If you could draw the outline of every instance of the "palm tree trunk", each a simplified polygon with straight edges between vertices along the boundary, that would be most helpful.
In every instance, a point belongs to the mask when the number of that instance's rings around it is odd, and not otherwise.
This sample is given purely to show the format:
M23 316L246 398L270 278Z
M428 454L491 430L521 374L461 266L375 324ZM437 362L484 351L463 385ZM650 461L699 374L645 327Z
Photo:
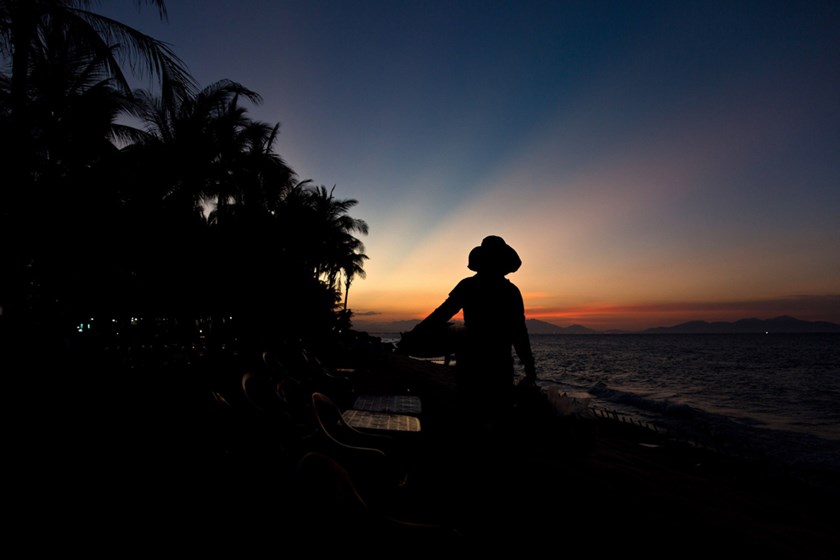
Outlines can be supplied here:
M345 313L347 312L348 304L348 298L350 283L349 278L345 283L345 291L343 308Z

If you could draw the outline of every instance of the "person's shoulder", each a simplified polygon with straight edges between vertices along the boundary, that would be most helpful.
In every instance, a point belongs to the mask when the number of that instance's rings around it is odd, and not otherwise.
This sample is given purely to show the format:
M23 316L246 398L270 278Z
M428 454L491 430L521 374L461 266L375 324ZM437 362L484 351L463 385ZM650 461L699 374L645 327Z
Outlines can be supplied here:
M505 286L512 292L519 294L520 290L516 284L515 284L510 280L506 278L505 279Z
M460 280L456 286L456 289L463 286L469 286L475 284L478 280L478 275L474 275L472 276L466 277Z
M475 276L466 277L461 279L449 293L450 297L457 297L465 292L472 291L473 288L471 287L475 285Z

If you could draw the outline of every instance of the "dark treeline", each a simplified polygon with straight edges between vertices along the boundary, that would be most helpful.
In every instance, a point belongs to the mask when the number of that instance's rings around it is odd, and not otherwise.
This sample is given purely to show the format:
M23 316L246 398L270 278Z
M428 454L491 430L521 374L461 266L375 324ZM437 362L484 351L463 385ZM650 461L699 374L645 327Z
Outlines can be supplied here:
M117 337L148 342L156 338L179 344L194 344L198 337L223 343L258 343L267 337L325 338L351 326L346 296L353 278L364 277L364 246L356 235L367 234L367 224L347 213L358 201L334 197L334 190L301 179L274 149L280 126L251 119L245 105L261 103L261 95L225 78L202 88L194 82L187 68L168 45L96 13L94 2L79 0L0 0L0 152L2 159L0 294L2 333L6 341L37 339L39 345L68 345L84 340L112 341ZM130 77L153 77L156 90L132 89ZM141 3L165 16L165 2L150 0Z

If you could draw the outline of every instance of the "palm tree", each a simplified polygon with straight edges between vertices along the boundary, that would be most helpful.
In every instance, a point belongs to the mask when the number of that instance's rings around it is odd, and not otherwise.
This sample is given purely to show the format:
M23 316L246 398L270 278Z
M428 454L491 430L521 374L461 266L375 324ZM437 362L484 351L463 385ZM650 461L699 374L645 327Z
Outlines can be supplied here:
M311 192L311 203L315 221L314 239L316 243L315 252L318 258L316 265L316 276L323 278L328 285L337 287L337 281L343 265L347 262L347 257L363 247L353 233L368 234L368 226L365 221L351 217L347 212L359 202L354 199L338 199L334 197L335 186L328 192L325 186L318 186Z
M251 120L239 101L261 102L259 94L226 79L197 91L183 64L165 44L90 10L92 0L0 0L0 60L10 60L11 73L0 73L0 168L8 173L6 204L0 211L3 238L21 238L15 253L3 260L0 277L0 313L5 327L10 316L25 314L12 306L38 290L38 278L62 278L80 258L87 258L88 272L71 271L72 286L93 295L104 284L125 287L125 279L112 283L115 268L133 283L144 277L164 293L177 295L157 305L174 305L186 313L179 294L193 292L199 281L196 271L210 256L220 271L241 271L241 275L222 274L224 282L204 282L210 293L236 292L252 311L261 304L260 294L283 294L290 299L272 304L275 310L287 304L314 325L323 324L340 299L339 278L344 275L345 305L352 278L363 275L364 247L354 234L367 234L367 224L347 215L355 200L338 200L324 187L312 187L309 181L296 182L295 174L273 150L279 127ZM103 231L118 232L131 249L132 259L116 258L103 265L101 249L91 238L101 239ZM155 75L161 83L161 92L131 91L121 63ZM56 231L58 227L63 245L35 236L32 244L21 231ZM148 127L142 131L116 124L120 113L139 117ZM86 233L83 255L71 234L81 222ZM57 289L49 298L56 303L74 291ZM135 2L156 6L165 19L164 1ZM173 290L169 277L181 278L181 288ZM208 204L216 207L205 220ZM159 259L170 268L160 269Z
M270 243L277 244L275 217L284 193L291 188L294 173L273 150L279 127L250 119L241 101L261 102L261 96L240 84L229 80L220 80L185 98L174 107L168 107L157 97L140 92L137 117L147 124L144 139L122 150L135 171L133 192L127 197L138 218L146 211L160 216L155 222L160 235L156 243L159 254L168 254L167 262L180 272L180 277L191 279L177 293L187 291L173 303L199 299L207 314L251 316L259 303L258 296L272 292L268 278L274 272L266 266L271 256ZM198 241L194 229L186 225L199 219L204 220L207 228ZM203 296L194 297L200 288ZM156 277L152 269L146 273Z
M97 14L89 9L95 3L88 0L0 0L0 60L10 61L11 72L0 79L1 118L0 165L7 177L0 217L3 237L20 240L1 262L0 306L4 321L25 319L26 302L32 294L36 275L53 272L36 244L29 243L20 228L32 227L41 216L41 206L59 192L66 199L75 200L74 196L64 196L71 170L87 170L109 150L108 142L126 131L112 125L114 115L126 107L125 102L130 99L130 88L121 63L142 74L148 72L158 77L161 84L161 96L171 102L191 91L192 80L183 64L167 45L115 20ZM162 19L167 15L163 0L136 3L156 6ZM49 226L34 229L52 230Z
M345 257L340 265L344 276L344 295L343 310L345 314L348 312L348 304L349 290L353 279L357 276L364 279L367 276L362 264L370 257L363 253L364 247L359 243L358 248L349 250L345 253Z
M94 3L89 0L0 0L0 57L11 60L11 74L4 79L9 91L4 97L4 123L3 154L9 157L7 167L17 191L25 190L42 171L40 159L36 156L54 148L43 144L50 139L41 133L59 121L65 113L52 111L62 94L69 95L68 85L79 91L79 84L73 84L72 70L86 64L95 70L100 83L107 80L108 94L130 97L131 89L121 63L125 63L141 76L149 72L159 78L162 98L171 106L194 89L192 79L181 61L171 50L168 45L119 22L92 12L88 8ZM165 3L161 0L134 1L138 4L146 3L156 6L162 19L166 17ZM4 214L19 212L14 203L4 209ZM44 105L41 101L46 98L52 100L53 104ZM44 68L52 79L44 81ZM81 128L87 128L87 123L76 123ZM111 127L112 132L120 131L120 127ZM55 77L65 79L56 84ZM69 72L62 76L62 70Z
M32 260L34 270L40 278L42 295L65 302L53 315L63 310L83 293L95 293L105 277L102 257L111 241L102 238L102 232L109 229L110 219L120 211L116 190L107 187L112 182L98 174L99 165L117 153L113 141L123 135L122 127L115 125L116 117L132 103L129 93L121 89L109 72L107 52L94 52L79 47L66 31L48 21L41 26L42 40L31 49L27 98L29 179L16 194L16 206L8 209L20 220L14 232L20 241L17 246L25 250Z
M125 61L134 69L156 75L161 80L162 94L169 104L188 92L192 86L192 79L183 64L167 44L142 33L131 27L96 13L88 9L96 2L89 0L0 0L0 55L12 56L11 105L16 113L25 107L30 74L30 61L33 51L37 49L41 40L43 26L48 25L62 29L79 47L96 52L110 52L108 67L113 76L128 90L128 84L119 62ZM161 19L165 21L167 14L164 0L133 0L137 5L148 4L157 7Z
M236 203L262 209L276 208L277 202L288 186L294 174L281 158L272 151L279 125L273 127L250 119L240 102L243 98L255 103L263 101L260 95L238 83L228 80L220 80L204 88L193 96L187 96L174 106L169 106L161 99L143 92L137 92L139 111L135 114L147 124L147 134L140 142L128 148L128 152L141 152L140 159L152 158L159 162L155 183L164 189L154 194L187 213L202 211L208 205L216 204L211 220L217 223L223 221L230 205Z
M368 234L368 225L362 220L353 218L347 213L358 202L354 199L339 199L334 196L334 188L330 190L323 186L315 186L310 179L293 183L282 198L282 203L276 214L277 238L280 242L278 258L287 265L288 269L319 283L334 295L333 311L340 301L342 288L345 293L345 306L350 283L354 277L364 277L363 263L368 257L364 253L364 246L355 234ZM343 287L339 281L343 274L344 280Z

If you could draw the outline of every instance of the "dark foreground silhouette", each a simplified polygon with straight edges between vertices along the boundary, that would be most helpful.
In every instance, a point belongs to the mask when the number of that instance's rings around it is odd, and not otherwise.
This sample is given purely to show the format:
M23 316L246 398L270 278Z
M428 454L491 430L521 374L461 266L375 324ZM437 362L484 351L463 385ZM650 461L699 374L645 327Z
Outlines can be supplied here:
M723 552L769 558L832 558L838 549L837 477L818 488L784 472L672 441L650 430L602 418L556 415L538 390L521 389L509 428L492 440L473 438L459 427L453 368L378 350L373 344L361 352L350 352L324 360L285 348L252 355L205 355L199 358L167 351L129 362L106 354L78 355L56 364L34 355L27 366L47 383L27 386L13 409L9 507L14 519L10 529L33 552L59 549L110 552L160 550L160 546L244 553L249 549L286 553L301 542L321 550L382 550L382 557L394 554L394 542L415 551L507 546L522 553L572 549L596 555L633 552L652 557L706 557ZM389 436L388 442L344 445L323 437L310 406L314 388L328 395L342 409L359 393L408 394L422 398L421 433ZM260 377L271 390L261 395L242 390L246 372Z

